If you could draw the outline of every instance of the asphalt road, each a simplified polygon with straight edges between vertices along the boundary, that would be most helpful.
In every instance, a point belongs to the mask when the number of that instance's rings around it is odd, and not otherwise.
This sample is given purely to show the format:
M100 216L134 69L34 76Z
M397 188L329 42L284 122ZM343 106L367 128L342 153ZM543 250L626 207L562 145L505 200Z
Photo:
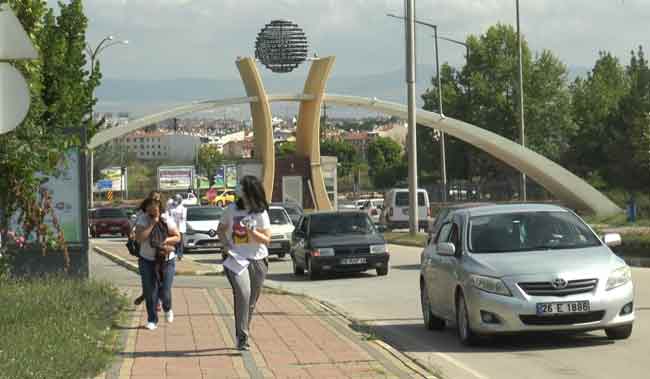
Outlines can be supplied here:
M421 318L418 283L420 249L391 246L391 270L387 277L377 277L375 273L331 276L315 281L292 275L290 259L271 261L267 284L274 287L308 295L332 304L352 317L372 325L375 334L422 364L426 365L441 378L464 378L520 379L527 378L612 378L638 379L650 377L650 288L650 269L633 269L633 276L636 287L636 323L631 338L625 341L612 342L606 339L603 331L570 335L563 334L551 335L520 336L494 339L480 347L466 348L458 342L453 327L441 332L435 332L424 329ZM206 263L217 262L218 256L214 254L197 254L189 257Z

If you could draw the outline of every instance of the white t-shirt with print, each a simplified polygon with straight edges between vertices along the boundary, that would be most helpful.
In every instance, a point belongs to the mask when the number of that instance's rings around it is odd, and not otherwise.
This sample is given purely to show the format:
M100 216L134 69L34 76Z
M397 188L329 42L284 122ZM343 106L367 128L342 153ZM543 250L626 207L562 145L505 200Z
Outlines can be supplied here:
M150 261L154 261L156 256L156 252L154 248L150 245L150 238L146 238L144 242L140 243L140 256L144 259ZM146 228L150 226L152 222L151 218L145 213L141 213L138 217L136 222L136 226L140 226ZM172 231L176 230L176 226L174 222L167 215L163 214L160 219L167 224L168 229ZM176 256L175 252L172 251L168 256L167 261L175 258Z
M241 257L248 259L257 260L268 257L268 248L266 244L250 241L246 227L240 223L246 218L250 218L255 225L255 229L259 230L270 229L271 225L267 210L260 213L250 213L245 210L239 210L234 202L226 208L221 221L227 227L226 234L230 237L232 244L231 251Z

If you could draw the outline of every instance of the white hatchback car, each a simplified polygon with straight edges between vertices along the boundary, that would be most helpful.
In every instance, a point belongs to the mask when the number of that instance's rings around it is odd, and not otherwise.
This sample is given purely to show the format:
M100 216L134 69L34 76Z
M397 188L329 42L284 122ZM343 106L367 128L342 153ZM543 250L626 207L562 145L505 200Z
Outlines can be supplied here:
M185 253L204 251L220 251L222 248L222 244L217 234L217 230L224 211L223 208L207 206L199 207L187 207L187 230L183 237L183 248Z
M277 206L271 206L268 211L271 224L271 231L272 233L271 242L269 246L269 254L276 255L280 258L284 258L290 251L293 232L295 227L287 212L283 207Z

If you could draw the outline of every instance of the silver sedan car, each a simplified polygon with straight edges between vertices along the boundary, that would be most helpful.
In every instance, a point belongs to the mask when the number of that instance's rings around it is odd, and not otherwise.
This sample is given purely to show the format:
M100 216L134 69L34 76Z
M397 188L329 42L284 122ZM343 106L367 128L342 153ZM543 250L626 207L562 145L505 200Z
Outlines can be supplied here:
M556 331L586 331L604 329L609 339L625 339L631 335L634 318L634 292L630 269L622 259L613 254L609 248L621 244L620 234L607 234L600 239L575 213L559 206L531 204L485 206L457 210L450 213L421 255L420 295L425 326L430 329L443 329L450 320L457 325L459 338L465 344L472 344L481 336L505 333Z

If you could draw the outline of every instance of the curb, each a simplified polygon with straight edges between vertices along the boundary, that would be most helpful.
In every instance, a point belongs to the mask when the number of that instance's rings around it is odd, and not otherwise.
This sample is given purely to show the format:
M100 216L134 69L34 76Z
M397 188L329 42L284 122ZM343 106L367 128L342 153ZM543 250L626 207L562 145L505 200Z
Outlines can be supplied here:
M137 265L125 259L102 248L97 246L93 246L93 250L103 256L107 258L117 264L135 273L139 274L139 269ZM224 275L223 266L218 265L215 270L208 271L176 270L175 275L186 276L217 276Z
M406 355L385 342L380 340L368 341L375 345L386 353L390 355L411 370L421 377L427 379L440 379L439 377L430 372L426 366L411 358ZM362 334L349 326L350 324L360 324L356 319L344 311L332 304L315 298L307 294L294 292L272 285L265 284L264 287L272 290L279 291L296 296L301 296L306 298L348 322L348 328L355 333Z

